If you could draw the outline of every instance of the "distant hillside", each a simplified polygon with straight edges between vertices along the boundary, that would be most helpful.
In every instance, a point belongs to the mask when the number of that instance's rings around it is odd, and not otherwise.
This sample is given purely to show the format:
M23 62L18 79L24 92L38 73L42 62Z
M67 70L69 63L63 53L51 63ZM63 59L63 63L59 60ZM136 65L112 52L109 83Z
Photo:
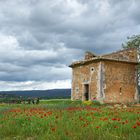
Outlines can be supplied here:
M19 96L26 97L31 97L36 98L34 97L39 97L43 99L47 99L62 98L70 98L71 93L71 89L54 89L52 90L36 90L20 91L0 91L0 96L1 98L5 96L6 96L10 97L8 96L21 97Z

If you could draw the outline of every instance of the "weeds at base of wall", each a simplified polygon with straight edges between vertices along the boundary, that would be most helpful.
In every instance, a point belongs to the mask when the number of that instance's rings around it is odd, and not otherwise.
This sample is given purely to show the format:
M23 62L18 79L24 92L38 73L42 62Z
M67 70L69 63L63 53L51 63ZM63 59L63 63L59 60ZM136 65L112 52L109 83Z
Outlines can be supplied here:
M95 101L83 101L82 104L85 105L89 105L87 106L92 105L100 106L102 104L98 101L94 100Z

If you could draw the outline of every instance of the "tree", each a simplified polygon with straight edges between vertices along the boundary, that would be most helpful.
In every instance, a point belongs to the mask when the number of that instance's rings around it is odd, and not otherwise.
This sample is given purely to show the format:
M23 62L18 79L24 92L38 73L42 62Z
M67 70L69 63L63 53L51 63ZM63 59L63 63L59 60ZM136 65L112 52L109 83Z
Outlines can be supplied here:
M122 44L123 48L134 48L134 47L138 49L140 48L140 35L134 35L130 37L127 37L128 41L124 44Z
M124 44L122 44L122 47L125 48L136 48L137 50L137 59L138 63L137 70L137 74L138 80L137 78L138 82L137 80L139 88L140 86L140 35L134 35L130 37L127 37L128 41Z

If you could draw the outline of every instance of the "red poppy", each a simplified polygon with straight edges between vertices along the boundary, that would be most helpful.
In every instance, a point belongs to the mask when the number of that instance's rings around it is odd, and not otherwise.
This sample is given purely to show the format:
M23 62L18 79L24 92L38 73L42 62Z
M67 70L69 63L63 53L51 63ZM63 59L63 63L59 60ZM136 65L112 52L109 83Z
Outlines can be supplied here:
M81 121L83 121L83 118L80 118Z
M50 111L49 110L48 115L51 115L53 113Z
M97 129L101 127L100 126L96 126Z
M117 118L112 118L113 121L117 120Z
M102 119L105 121L109 119L107 118Z
M93 113L94 112L90 112L91 116Z
M128 120L124 121L127 123L128 123Z
M140 122L136 122L137 125L140 126Z
M136 125L134 125L131 127L135 129L136 127Z
M84 127L88 126L87 125L86 122L83 126Z
M115 126L114 124L114 128L117 128L116 124Z

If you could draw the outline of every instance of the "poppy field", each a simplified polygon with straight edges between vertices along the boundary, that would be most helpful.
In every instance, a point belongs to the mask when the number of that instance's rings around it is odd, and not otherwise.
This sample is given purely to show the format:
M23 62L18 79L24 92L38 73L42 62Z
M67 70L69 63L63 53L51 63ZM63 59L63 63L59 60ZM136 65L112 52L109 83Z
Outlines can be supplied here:
M72 102L68 101L68 104L60 103L55 104L55 102L50 104L48 103L36 105L0 105L0 140L133 140L140 140L140 107L132 107L120 108L101 105L100 106L92 104L93 105L84 105L81 103L76 104Z

